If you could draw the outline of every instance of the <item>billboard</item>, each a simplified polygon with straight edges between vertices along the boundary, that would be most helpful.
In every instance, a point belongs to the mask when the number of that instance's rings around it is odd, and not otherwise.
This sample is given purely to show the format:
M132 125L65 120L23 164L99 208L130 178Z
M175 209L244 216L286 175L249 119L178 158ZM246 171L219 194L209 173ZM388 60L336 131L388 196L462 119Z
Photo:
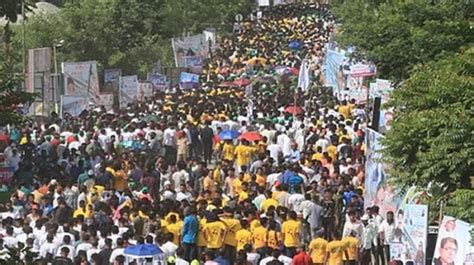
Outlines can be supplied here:
M139 89L138 76L136 75L132 75L130 76L124 76L121 78L120 95L120 107L125 107L130 103L136 102L138 99L138 87Z
M449 264L468 264L472 262L471 243L470 224L450 216L444 216L439 228L438 237L434 253L433 262L434 265Z
M99 106L103 106L108 110L109 110L113 107L114 99L114 94L112 93L101 93L99 98L99 102L97 103Z
M89 61L85 62L68 62L62 63L62 72L63 70L65 88L64 95L69 96L73 96L86 97L88 101L92 103L97 104L100 99L99 86L99 80L98 78L96 61Z
M350 75L353 77L364 77L375 76L376 74L376 68L374 64L364 64L360 63L358 64L357 64L350 66Z

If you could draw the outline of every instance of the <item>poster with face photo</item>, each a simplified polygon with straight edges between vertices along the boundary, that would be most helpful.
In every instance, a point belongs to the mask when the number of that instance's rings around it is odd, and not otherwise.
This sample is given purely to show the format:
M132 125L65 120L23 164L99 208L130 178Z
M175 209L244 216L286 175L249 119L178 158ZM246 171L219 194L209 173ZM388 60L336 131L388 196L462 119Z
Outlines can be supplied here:
M397 210L395 218L395 223L394 238L390 245L391 260L398 260L404 262L404 264L411 262L416 265L424 265L425 263L428 220L428 209L427 205L411 204L406 204Z
M470 257L471 243L470 224L450 216L444 216L441 224L439 228L438 238L436 244L433 260L433 265L447 265L468 264Z

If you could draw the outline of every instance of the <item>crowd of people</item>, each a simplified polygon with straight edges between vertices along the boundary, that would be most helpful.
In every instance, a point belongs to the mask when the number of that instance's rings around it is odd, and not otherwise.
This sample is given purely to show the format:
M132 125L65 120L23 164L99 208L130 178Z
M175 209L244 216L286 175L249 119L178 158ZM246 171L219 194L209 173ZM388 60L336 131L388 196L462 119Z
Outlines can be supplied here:
M351 99L336 100L330 89L320 86L324 48L334 27L334 19L325 5L294 4L274 7L257 20L243 20L235 37L223 40L202 76L203 88L167 94L157 92L152 99L131 104L125 109L109 111L101 107L84 111L78 118L65 114L62 119L53 113L49 121L24 123L5 127L0 134L0 150L4 155L6 165L14 170L14 177L7 185L12 191L10 199L1 208L0 259L33 262L37 264L124 264L138 261L127 258L126 249L131 246L155 246L161 254L157 264L269 264L388 264L388 239L393 236L393 212L382 218L376 206L364 209L365 112L364 106ZM303 58L309 63L313 86L306 91L296 87L296 78ZM251 89L229 86L229 82L251 79ZM11 247L22 251L12 252Z

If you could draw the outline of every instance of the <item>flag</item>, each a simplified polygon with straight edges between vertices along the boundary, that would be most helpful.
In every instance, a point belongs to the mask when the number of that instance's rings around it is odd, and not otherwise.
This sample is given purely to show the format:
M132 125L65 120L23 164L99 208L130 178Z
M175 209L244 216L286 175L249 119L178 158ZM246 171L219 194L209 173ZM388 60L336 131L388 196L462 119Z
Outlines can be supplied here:
M307 91L309 87L309 81L310 83L309 76L309 67L306 61L307 60L303 60L301 65L300 68L298 82L298 87L301 87L302 91Z

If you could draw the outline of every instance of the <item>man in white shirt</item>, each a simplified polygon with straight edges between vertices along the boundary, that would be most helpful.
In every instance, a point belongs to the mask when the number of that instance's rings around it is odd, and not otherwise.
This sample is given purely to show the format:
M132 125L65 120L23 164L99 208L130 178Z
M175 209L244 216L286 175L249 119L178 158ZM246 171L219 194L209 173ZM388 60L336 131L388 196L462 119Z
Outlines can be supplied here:
M165 235L165 239L168 241L159 248L162 250L165 255L166 259L171 256L174 256L176 253L176 249L177 251L178 247L177 245L173 243L173 235L172 233L168 233Z
M377 228L376 227L374 221L369 218L368 214L366 214L361 217L361 220L364 226L363 228L363 232L361 246L361 264L370 264L371 258L371 253L373 242L376 238L378 234Z
M122 238L118 238L116 242L117 248L115 248L112 252L110 256L109 261L112 264L114 264L116 257L121 256L119 255L124 255L124 241Z
M354 210L349 210L348 215L349 216L349 220L344 224L343 233L342 237L346 237L350 236L352 232L355 232L356 234L357 239L361 240L363 232L363 227L362 223L358 221Z
M75 250L74 246L71 245L71 239L69 235L65 235L63 238L63 243L59 248L58 246L56 256L61 256L61 250L64 246L65 247L69 249L68 255L67 257L72 260L74 260Z
M12 248L15 247L17 247L18 241L18 240L14 235L14 230L12 226L10 226L6 228L6 235L7 236L3 237L4 246Z
M57 251L57 244L54 243L54 237L52 234L48 234L46 238L46 243L41 245L40 247L39 256L43 258L45 258L49 255L48 254L52 256L53 258Z
M383 258L385 262L385 264L389 264L390 257L389 244L394 238L395 225L394 220L394 214L392 211L388 211L386 215L386 220L383 221L378 229L379 235L383 244L383 248L382 250L383 254ZM379 251L379 255L382 254Z

